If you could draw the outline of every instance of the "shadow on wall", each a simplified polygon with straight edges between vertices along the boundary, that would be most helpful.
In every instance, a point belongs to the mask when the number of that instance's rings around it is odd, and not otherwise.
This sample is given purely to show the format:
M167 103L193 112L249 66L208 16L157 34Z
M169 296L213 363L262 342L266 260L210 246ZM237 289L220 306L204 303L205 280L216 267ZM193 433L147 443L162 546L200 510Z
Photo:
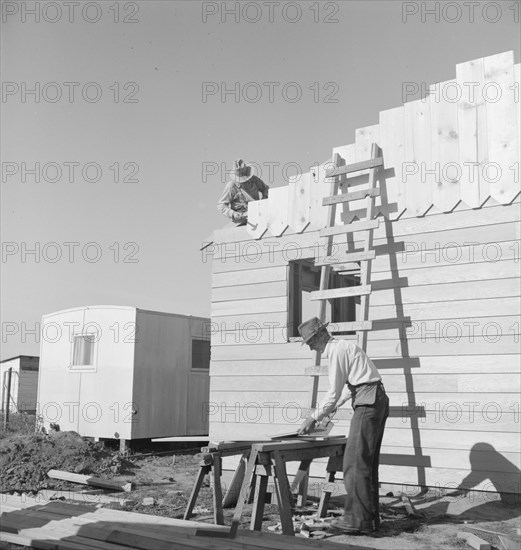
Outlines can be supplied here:
M467 494L469 490L488 479L491 483L490 490L496 491L500 496L501 502L508 505L521 505L521 470L514 464L507 459L490 444L484 442L480 442L473 445L470 452L469 459L471 466L471 471L462 481L460 485L455 492L458 494ZM517 480L513 488L510 484L507 488L505 478Z

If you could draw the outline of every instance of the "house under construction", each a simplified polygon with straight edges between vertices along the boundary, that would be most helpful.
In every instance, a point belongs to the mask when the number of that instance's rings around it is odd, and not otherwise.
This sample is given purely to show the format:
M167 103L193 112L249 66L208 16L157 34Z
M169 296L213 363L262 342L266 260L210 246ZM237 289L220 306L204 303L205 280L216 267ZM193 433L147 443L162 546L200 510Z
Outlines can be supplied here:
M313 401L327 389L327 361L315 366L314 356L298 337L297 324L316 314L321 299L326 307L323 315L339 338L365 339L367 352L379 369L392 405L382 447L380 482L405 485L455 487L520 494L519 406L520 378L520 144L520 64L514 64L513 51L458 64L454 80L433 85L426 97L379 113L378 123L356 130L354 143L332 148L332 158L282 187L272 188L268 199L249 203L248 226L216 230L202 254L213 261L211 323L212 341L209 418L211 440L263 440L298 426ZM346 435L352 412L349 403L337 413L332 435ZM331 265L326 294L320 284L322 265ZM312 464L311 475L323 477L324 463ZM233 470L239 457L224 458L224 469ZM328 199L336 182L340 198ZM341 169L359 163L357 171ZM313 389L318 380L318 396Z

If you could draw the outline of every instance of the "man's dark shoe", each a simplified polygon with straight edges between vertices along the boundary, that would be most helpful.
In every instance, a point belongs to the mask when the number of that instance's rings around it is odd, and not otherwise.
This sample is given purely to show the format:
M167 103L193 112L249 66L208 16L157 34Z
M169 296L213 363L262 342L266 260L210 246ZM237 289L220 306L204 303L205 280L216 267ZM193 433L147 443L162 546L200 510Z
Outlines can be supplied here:
M341 518L334 520L330 523L328 531L340 534L353 535L371 535L374 531L371 524L371 526L367 525L362 527L354 527Z

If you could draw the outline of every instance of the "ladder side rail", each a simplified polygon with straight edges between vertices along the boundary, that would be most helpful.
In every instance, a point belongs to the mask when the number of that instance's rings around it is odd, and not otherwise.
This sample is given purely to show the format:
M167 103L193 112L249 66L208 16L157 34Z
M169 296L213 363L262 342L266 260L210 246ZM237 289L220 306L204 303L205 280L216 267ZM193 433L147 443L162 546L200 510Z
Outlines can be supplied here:
M327 265L321 267L321 274L319 290L328 290L331 266ZM312 377L313 381L311 393L310 408L316 408L319 380L319 376L317 375ZM327 227L334 226L336 215L336 204L328 205ZM319 300L318 317L324 323L326 311L326 300ZM333 176L330 191L330 195L336 195L338 192L340 176ZM333 248L333 244L334 236L327 236L325 256L330 256ZM333 162L335 168L340 165L340 154L334 153ZM321 366L321 354L318 350L315 355L315 366Z
M371 282L371 274L372 260L370 259L361 262L360 285L369 285ZM360 322L367 321L369 314L369 299L370 295L362 295L360 305ZM368 221L374 219L375 205L375 197L371 194L366 197L366 217ZM373 244L373 228L366 231L364 239L364 252L371 251ZM362 348L364 352L367 351L367 343L368 331L359 331L357 335L358 345ZM379 168L371 168L369 178L369 188L374 190L376 183L376 172ZM376 158L380 152L379 148L376 143L372 143L371 158Z

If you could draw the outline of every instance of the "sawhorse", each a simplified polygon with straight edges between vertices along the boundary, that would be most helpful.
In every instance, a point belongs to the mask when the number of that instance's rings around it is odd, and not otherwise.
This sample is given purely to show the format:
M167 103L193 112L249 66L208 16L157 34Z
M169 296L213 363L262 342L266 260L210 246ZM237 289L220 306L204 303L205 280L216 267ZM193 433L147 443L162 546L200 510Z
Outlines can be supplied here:
M250 530L257 530L261 529L269 477L273 477L281 521L283 534L293 536L294 532L292 513L294 508L292 491L288 480L286 466L286 462L300 461L299 472L307 472L313 459L318 458L343 456L347 438L341 437L327 439L320 441L298 439L295 440L252 444L238 501L233 518L231 528L231 537L236 534L245 505L248 499L247 493L253 481L257 475ZM305 494L302 498L305 505Z
M214 519L215 524L220 525L224 525L224 520L223 507L235 504L239 496L238 493L242 484L242 479L244 475L245 465L250 453L251 443L243 441L241 442L220 442L201 448L202 458L199 464L200 467L183 518L184 520L188 520L191 516L201 488L205 476L211 472L213 479L213 497ZM241 459L223 500L221 480L222 468L222 458L226 456L232 456L242 454Z

